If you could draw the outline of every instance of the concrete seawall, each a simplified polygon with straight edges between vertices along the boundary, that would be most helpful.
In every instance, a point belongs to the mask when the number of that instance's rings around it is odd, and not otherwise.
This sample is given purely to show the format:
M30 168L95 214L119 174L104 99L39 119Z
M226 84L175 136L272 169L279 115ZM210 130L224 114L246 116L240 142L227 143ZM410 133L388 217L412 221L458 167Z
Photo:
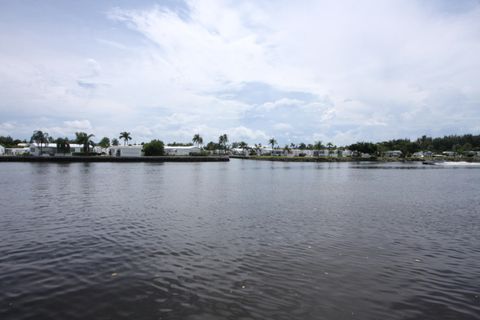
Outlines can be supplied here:
M50 156L46 157L42 156L37 157L35 156L0 156L0 162L51 162L62 163L85 162L222 162L229 161L229 156L153 156L131 157L120 157L98 156Z

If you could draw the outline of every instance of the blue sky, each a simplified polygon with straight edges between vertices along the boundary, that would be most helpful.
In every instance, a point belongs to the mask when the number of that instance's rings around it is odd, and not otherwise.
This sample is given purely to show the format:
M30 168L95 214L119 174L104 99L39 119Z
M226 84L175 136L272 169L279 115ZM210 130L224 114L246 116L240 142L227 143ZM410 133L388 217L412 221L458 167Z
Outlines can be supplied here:
M116 137L120 131L130 131L136 143L158 138L168 141L189 141L194 133L200 133L206 141L215 140L222 133L229 133L230 139L265 144L270 137L275 137L279 143L324 141L342 145L362 140L373 140L459 133L480 134L480 1L353 1L135 1L46 1L0 1L0 135L29 138L33 130L42 129L54 136L73 136L75 131L86 131L100 137Z

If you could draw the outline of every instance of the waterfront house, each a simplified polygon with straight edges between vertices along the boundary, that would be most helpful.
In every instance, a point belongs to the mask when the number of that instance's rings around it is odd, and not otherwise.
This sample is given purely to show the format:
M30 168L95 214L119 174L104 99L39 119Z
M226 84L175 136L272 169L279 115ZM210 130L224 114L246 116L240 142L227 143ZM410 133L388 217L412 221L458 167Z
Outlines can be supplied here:
M115 157L138 157L142 156L143 145L133 145L131 146L113 146L109 148L109 155Z
M456 156L456 152L450 151L446 151L442 152L442 155L449 157L454 157Z
M201 152L201 148L194 146L165 146L164 149L166 155L177 156L187 156L193 154L197 154Z
M5 154L5 149L1 144L0 147L0 156Z
M402 151L398 150L388 150L390 151L386 151L384 154L385 157L393 158L397 158L402 156Z
M417 158L432 157L433 155L434 154L430 151L421 151L413 153L412 157Z
M83 145L79 144L69 144L69 152L63 152L59 150L56 143L47 143L42 145L35 143L31 143L27 151L32 155L37 156L43 155L58 156L70 156L74 153L79 153L83 152Z
M339 153L341 157L352 157L353 155L353 151L346 149L344 150L340 150Z
M5 155L9 155L13 156L24 155L29 153L29 148L5 148Z
M233 155L245 156L249 155L249 149L245 148L233 148L230 150Z

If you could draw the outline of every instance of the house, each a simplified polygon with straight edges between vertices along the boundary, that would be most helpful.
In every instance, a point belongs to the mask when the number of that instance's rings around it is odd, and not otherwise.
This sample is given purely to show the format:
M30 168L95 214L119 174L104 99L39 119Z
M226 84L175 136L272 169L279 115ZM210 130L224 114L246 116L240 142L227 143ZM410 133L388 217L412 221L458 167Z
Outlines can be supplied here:
M165 146L164 149L166 155L179 156L187 156L191 154L200 153L201 151L202 150L198 147L194 146Z
M5 148L5 155L9 155L13 156L24 155L29 153L29 148Z
M109 148L108 152L110 156L117 157L138 157L142 156L143 145L133 145L131 146L113 146Z
M1 144L0 147L0 156L5 154L5 149Z
M289 155L289 156L298 157L310 157L313 155L313 151L312 150L302 149L292 149L290 154Z
M346 149L344 150L340 150L339 153L341 157L352 157L353 155L353 151Z
M456 156L456 152L450 151L446 151L442 152L442 155L449 157L454 157Z
M30 154L36 156L44 155L57 156L70 156L74 153L79 153L83 152L83 145L79 144L69 144L69 152L62 152L58 147L56 143L47 143L42 145L35 143L31 143L28 149Z
M417 158L432 157L433 155L434 154L430 151L421 151L413 153L412 157Z
M235 155L246 156L250 154L249 149L245 148L233 148L230 150L233 155Z
M401 152L403 151L397 150L388 150L390 151L386 151L384 154L385 157L396 158L401 157L403 153Z
M325 149L321 150L314 150L313 152L313 156L318 157L328 157L330 155L329 150Z

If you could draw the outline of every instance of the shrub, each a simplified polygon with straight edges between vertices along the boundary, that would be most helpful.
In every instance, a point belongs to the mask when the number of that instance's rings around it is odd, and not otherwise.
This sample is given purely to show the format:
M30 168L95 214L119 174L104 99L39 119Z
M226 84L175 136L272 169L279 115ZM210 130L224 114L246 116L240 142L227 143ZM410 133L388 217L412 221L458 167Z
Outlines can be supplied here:
M151 142L144 144L143 149L145 156L160 156L164 155L164 143L160 140L152 140Z

